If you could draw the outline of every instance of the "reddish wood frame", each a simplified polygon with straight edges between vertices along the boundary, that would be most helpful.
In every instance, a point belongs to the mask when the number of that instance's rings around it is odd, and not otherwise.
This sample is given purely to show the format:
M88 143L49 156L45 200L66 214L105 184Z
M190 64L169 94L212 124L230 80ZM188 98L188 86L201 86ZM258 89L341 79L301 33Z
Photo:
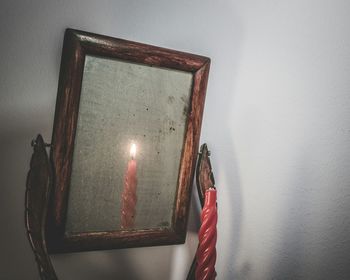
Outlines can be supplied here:
M71 29L67 29L65 33L62 56L54 125L52 138L51 159L53 167L53 190L50 200L47 234L48 238L48 248L50 253L58 253L78 251L161 245L184 243L186 236L187 222L191 192L200 134L203 111L210 64L210 59L205 57L110 37L85 32ZM65 233L65 224L75 136L85 55L93 55L121 60L141 64L185 71L193 74L193 79L190 108L188 112L185 135L181 159L176 198L174 202L174 211L171 229L151 229L128 231L95 232L72 234Z

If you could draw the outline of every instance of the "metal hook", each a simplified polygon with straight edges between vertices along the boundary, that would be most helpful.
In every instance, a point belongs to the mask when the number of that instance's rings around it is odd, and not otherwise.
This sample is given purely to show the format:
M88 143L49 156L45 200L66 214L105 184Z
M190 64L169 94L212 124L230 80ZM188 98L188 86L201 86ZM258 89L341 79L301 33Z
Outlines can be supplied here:
M31 145L32 147L36 147L38 145L38 141L36 139L32 139L31 141ZM48 143L44 142L44 147L52 147L53 146L52 143Z

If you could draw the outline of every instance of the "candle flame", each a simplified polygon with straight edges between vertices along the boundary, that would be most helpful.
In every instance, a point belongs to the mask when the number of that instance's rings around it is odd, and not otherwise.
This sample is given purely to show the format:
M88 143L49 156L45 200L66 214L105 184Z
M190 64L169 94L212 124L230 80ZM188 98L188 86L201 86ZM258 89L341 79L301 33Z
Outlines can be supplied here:
M136 144L134 143L131 144L130 152L130 156L133 158L135 158L136 154Z

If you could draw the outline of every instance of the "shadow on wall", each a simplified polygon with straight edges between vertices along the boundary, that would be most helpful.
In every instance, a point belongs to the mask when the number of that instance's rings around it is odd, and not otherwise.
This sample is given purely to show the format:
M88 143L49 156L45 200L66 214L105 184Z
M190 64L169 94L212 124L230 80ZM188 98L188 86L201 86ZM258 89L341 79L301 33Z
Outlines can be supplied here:
M155 278L154 279L160 278L168 271L170 271L171 257L171 247L167 246L167 248L163 248L164 253L163 258L159 258L159 252L157 255L157 248L149 248L141 250L139 248L102 251L87 252L58 255L54 257L59 279L71 280L83 278L86 279L127 279L134 280ZM156 268L154 272L149 272L144 269L145 266ZM161 268L158 264L161 263Z
M279 222L283 229L280 233L279 236L281 240L275 240L279 245L277 251L271 251L272 265L269 279L302 279L304 274L305 252L307 217L310 213L308 205L311 195L303 186L307 186L311 181L307 173L307 158L303 158L298 166L302 166L302 168L298 168L292 175L290 184L292 187L288 188L287 195L287 202L285 206L286 213L280 215L282 221Z
M288 200L285 208L286 212L282 214L280 223L282 228L275 253L277 257L272 257L272 265L269 277L265 279L285 280L303 279L309 275L310 279L325 280L329 279L346 280L350 274L349 259L350 246L349 239L349 218L347 214L350 210L350 197L348 189L342 186L349 186L349 178L345 178L348 182L344 182L342 178L332 178L332 168L341 170L343 168L341 160L335 162L335 166L327 165L327 172L324 173L324 177L320 178L319 164L316 159L320 152L318 144L312 139L309 146L305 151L301 150L296 161L298 167L292 175L286 196ZM336 155L338 151L333 151L332 156ZM335 144L333 149L338 149ZM274 252L270 254L274 256Z

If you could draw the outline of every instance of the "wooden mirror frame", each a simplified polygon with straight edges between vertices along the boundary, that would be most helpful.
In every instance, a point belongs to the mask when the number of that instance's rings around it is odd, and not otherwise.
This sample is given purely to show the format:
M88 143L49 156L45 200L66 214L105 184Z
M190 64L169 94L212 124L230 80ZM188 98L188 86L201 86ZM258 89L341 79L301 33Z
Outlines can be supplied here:
M210 58L196 55L124 40L71 29L67 29L65 33L62 55L55 116L50 155L53 171L53 189L50 199L47 226L47 235L48 249L50 253L59 253L79 251L94 250L174 244L179 244L185 242L191 192L199 141L204 104L210 64ZM192 73L193 79L190 100L190 107L188 113L177 185L177 189L171 227L166 229L149 229L121 231L90 232L69 234L65 233L65 228L74 144L78 116L79 102L86 54L146 65L179 70Z

